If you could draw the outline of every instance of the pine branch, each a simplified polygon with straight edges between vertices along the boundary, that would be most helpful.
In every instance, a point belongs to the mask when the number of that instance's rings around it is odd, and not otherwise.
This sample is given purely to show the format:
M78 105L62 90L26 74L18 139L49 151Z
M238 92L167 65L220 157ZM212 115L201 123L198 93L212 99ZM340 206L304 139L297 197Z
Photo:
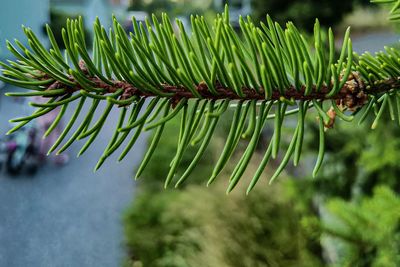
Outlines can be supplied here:
M272 101L278 101L285 99L292 101L319 100L336 100L343 103L345 107L353 109L363 106L367 100L367 95L364 84L360 84L352 75L349 80L342 87L336 95L328 95L331 89L324 84L318 91L315 85L313 85L310 93L305 94L307 87L303 84L298 90L293 85L283 90L283 94L275 89L269 98ZM223 99L236 100L266 100L265 88L260 87L256 90L252 88L242 87L242 96L240 96L230 88L223 85L217 80L213 87L217 94L212 94L206 83L202 82L193 85L196 95L181 85L177 85L161 84L163 92L167 94L171 102L178 103L183 99L194 99L198 98L206 100L219 100ZM123 89L118 100L123 101L133 97L140 98L148 98L157 97L158 93L143 91L126 81L110 80L110 83L106 83L97 77L92 77L88 75L86 79L92 83L94 87L101 90L103 95L116 93L119 89ZM82 90L87 92L83 86L72 75L67 78L76 85L70 86L58 81L51 84L46 88L46 91L58 89L66 89L66 93L74 93ZM378 84L374 85L374 91L368 94L374 95L389 91L398 86L400 82L396 79L388 79ZM60 92L59 96L65 95L65 92ZM81 66L85 63L81 62ZM49 80L48 76L45 80Z
M318 20L315 24L313 45L309 44L292 23L288 22L285 29L267 17L267 23L256 26L249 17L240 19L240 33L235 32L229 21L229 13L227 7L225 12L217 17L211 28L201 16L191 16L192 35L188 34L179 20L173 25L165 13L160 21L154 16L143 24L133 20L134 32L127 34L114 17L113 26L108 33L97 19L94 25L94 40L91 53L86 46L82 19L67 21L67 26L62 32L66 52L60 51L50 27L46 28L52 48L46 49L29 28L23 28L28 40L29 48L15 39L16 46L7 41L7 47L18 60L0 64L3 68L0 80L30 90L22 93L10 93L6 95L23 97L38 96L49 98L47 103L29 103L38 109L30 116L11 120L20 123L8 132L16 131L32 120L48 113L56 108L61 107L59 114L45 134L49 135L65 115L69 104L74 101L80 101L64 130L48 153L62 153L76 140L88 138L78 155L82 154L88 149L104 126L109 124L106 119L117 108L121 114L116 129L97 165L96 170L119 148L124 148L118 160L123 159L131 149L143 131L157 129L137 173L139 177L154 153L165 126L172 119L180 115L182 121L175 156L171 162L165 185L174 181L177 186L183 183L190 175L205 152L220 119L228 109L234 110L226 143L208 181L210 185L223 170L243 136L249 138L248 145L236 166L229 181L228 191L232 190L240 180L255 151L264 127L272 120L274 132L258 168L248 188L248 193L254 187L271 158L282 157L280 165L271 178L271 182L281 173L292 157L295 166L300 161L305 129L305 119L312 108L318 114L320 137L319 151L313 174L317 175L323 160L325 147L324 134L326 129L332 127L337 117L346 121L352 121L355 113L361 113L360 123L371 114L376 116L372 128L377 127L380 117L388 110L393 119L400 118L400 97L398 89L400 84L400 50L385 47L385 53L357 55L353 52L349 29L345 34L342 48L337 58L333 33L329 28L325 42ZM289 146L285 152L281 144L281 129L287 116L297 114L297 123ZM175 179L176 172L187 146L199 144L197 153L180 179ZM84 104L91 101L90 109L79 124L77 119ZM107 106L96 122L93 118L101 101L107 102ZM80 125L64 143L74 124Z

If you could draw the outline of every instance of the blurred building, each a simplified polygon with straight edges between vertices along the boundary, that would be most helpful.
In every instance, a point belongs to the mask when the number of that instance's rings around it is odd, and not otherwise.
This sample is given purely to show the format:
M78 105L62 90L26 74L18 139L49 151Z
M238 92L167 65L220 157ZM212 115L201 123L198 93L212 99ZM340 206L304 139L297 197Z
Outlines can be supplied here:
M22 29L21 28L21 24L31 28L44 43L45 41L44 26L49 20L49 0L12 0L2 2L0 13L0 59L4 60L6 58L10 57L11 53L7 51L5 40L11 40L18 39L26 44L26 39Z
M127 7L131 5L132 0L50 0L51 4L51 8L55 11L73 15L80 15L84 17L85 27L91 29L94 21L98 16L102 23L106 28L111 27L111 15L114 14L115 16L124 18L126 13Z

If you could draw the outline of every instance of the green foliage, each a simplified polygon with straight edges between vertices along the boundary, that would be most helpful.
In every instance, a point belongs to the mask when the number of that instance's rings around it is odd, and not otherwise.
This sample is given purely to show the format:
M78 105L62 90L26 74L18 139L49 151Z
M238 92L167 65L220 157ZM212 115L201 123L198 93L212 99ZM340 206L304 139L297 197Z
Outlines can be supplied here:
M388 127L378 129L365 134L366 129L350 127L344 123L335 124L335 131L330 131L327 137L327 161L323 172L316 179L286 180L271 186L265 185L269 173L264 173L259 187L250 195L245 197L242 193L245 188L241 187L228 197L221 195L228 177L224 175L216 184L209 188L191 184L180 191L159 191L152 183L152 176L140 181L140 195L129 209L125 218L127 246L135 266L271 266L274 262L278 266L392 266L398 255L399 243L397 226L399 222L398 196L387 188L376 186L382 183L398 189L398 153L390 153L386 151L398 151L398 146L392 142L381 143L381 139L390 141L398 139L399 129L388 123L386 118L382 119ZM165 146L165 156L175 150L174 146ZM149 176L158 168L152 164L147 171ZM373 188L376 193L372 197L364 196L371 193ZM258 166L250 165L249 173ZM212 150L218 150L218 145L214 145ZM216 151L210 151L208 155L214 155ZM256 152L256 158L263 157ZM275 167L270 163L271 172ZM158 180L159 187L163 181ZM316 128L314 135L319 134ZM362 133L365 138L359 138ZM341 218L349 219L343 222ZM202 172L194 174L200 176Z
M212 143L208 150L206 160L201 162L191 177L193 182L179 190L160 191L159 188L163 186L163 182L160 178L176 148L171 138L163 138L160 142L164 149L154 152L153 160L158 164L151 164L144 173L145 179L138 181L138 195L124 215L125 242L129 255L126 266L232 266L321 266L321 248L318 242L318 233L314 231L315 227L307 225L307 217L312 214L307 203L300 198L304 192L299 193L294 182L287 180L267 186L268 171L261 176L260 186L249 197L242 193L247 189L242 185L227 197L223 194L228 178L229 169L233 169L236 164L230 164L217 182L208 188L199 184L208 174L204 172L215 164L214 159L218 154L219 147L223 146L225 126L223 122ZM174 137L179 136L179 119L175 119L166 129L165 136ZM257 168L254 164L250 164L249 174ZM241 156L239 152L231 156L236 160ZM247 181L249 177L246 172L244 176ZM256 158L263 157L256 152ZM188 151L190 157L192 152Z
M390 4L391 6L390 15L389 19L395 21L399 20L400 18L400 1L398 0L371 0L372 3L383 4Z
M400 175L400 168L398 164L400 160L400 142L398 137L400 133L400 128L391 123L389 117L385 116L381 122L386 127L380 127L373 131L368 131L368 126L363 126L356 128L344 123L339 123L335 125L334 131L328 131L326 138L326 158L323 170L317 178L307 183L307 187L313 188L315 192L327 198L332 197L338 197L349 200L358 195L371 195L374 187L381 184L384 184L398 191L400 190L400 182L398 178ZM306 141L306 149L314 150L316 146L314 139L318 136L318 129L310 122L311 132Z
M326 260L333 266L397 266L399 262L399 218L400 214L398 208L400 184L398 178L400 174L399 155L400 144L398 140L399 128L390 123L390 116L382 117L382 123L386 127L379 127L374 131L370 131L365 127L355 128L343 123L335 124L335 131L329 131L326 137L327 141L325 168L315 180L306 179L296 185L302 194L299 199L310 198L319 207L314 219L307 220L313 229L320 229L312 232L323 232L321 238L324 251L327 256ZM318 136L318 130L314 128L314 134L309 135L306 147L314 143L313 136Z
M400 215L400 199L397 194L387 187L376 187L372 197L362 199L360 203L354 202L347 202L339 199L329 201L327 207L329 212L334 218L327 222L324 222L322 226L323 231L328 235L337 246L341 247L339 254L336 260L337 266L368 266L381 267L399 266L400 262L400 235L399 231Z
M174 118L165 128L164 133L158 144L158 146L163 148L155 150L150 162L149 163L150 167L145 169L142 175L145 179L145 183L141 183L141 189L156 192L161 190L163 186L164 176L170 166L170 162L172 159L176 150L176 145L179 133L177 130L180 126L180 118ZM203 183L204 179L208 174L204 171L211 167L214 160L215 154L208 147L205 153L207 157L202 157L196 165L196 169L190 175L191 183L196 184ZM183 166L188 166L192 161L193 157L195 157L198 147L198 146L190 146L182 159L182 165L178 168L177 172L180 176L185 172L186 168ZM183 185L182 188L186 188Z
M315 18L318 17L322 25L327 27L332 26L341 21L341 20L346 13L350 13L353 9L354 1L341 1L339 5L337 1L331 0L322 1L318 0L311 0L307 1L301 0L270 0L266 1L262 0L253 0L253 13L256 20L263 20L266 14L272 14L277 21L281 23L286 23L286 21L292 21L300 28L306 30L311 31Z
M38 109L31 115L10 121L20 123L8 132L14 132L30 121L62 106L62 110L50 129L54 129L71 102L80 101L64 130L49 152L61 153L77 140L87 139L78 155L84 154L106 124L107 116L117 107L121 115L114 133L95 169L99 168L118 148L123 147L119 160L123 160L142 132L155 129L156 133L137 173L138 177L147 165L158 146L166 125L176 116L181 115L180 131L176 143L177 148L165 180L165 187L173 183L178 187L188 178L204 155L226 110L234 110L225 144L208 180L208 184L212 184L224 169L242 138L248 138L247 146L232 172L227 192L232 191L239 182L251 160L258 145L264 126L273 124L274 132L264 149L264 155L250 182L247 193L254 188L269 161L281 157L282 161L270 181L276 179L293 157L294 165L299 163L306 129L304 123L311 108L318 113L319 150L312 176L317 176L325 154L325 129L332 127L335 116L345 121L353 121L352 113L361 112L360 123L370 115L376 115L371 128L376 128L382 116L388 112L393 119L400 118L400 96L398 91L400 71L399 49L388 48L374 56L367 53L360 56L353 53L349 29L345 34L342 47L337 57L335 50L335 40L331 28L325 34L317 20L314 27L313 42L311 46L290 21L284 29L268 16L266 22L256 26L250 17L239 19L241 35L235 32L230 22L227 6L225 12L217 16L213 25L208 25L203 17L192 16L191 25L193 33L190 37L178 19L174 25L165 13L160 20L155 16L143 23L137 23L133 17L133 32L128 35L114 17L112 29L107 32L97 19L94 25L94 40L91 53L87 48L82 18L67 21L66 28L61 31L66 50L62 53L51 29L46 27L52 47L48 51L29 28L24 28L30 48L16 40L14 45L7 41L7 46L17 59L9 64L1 63L3 71L2 81L28 89L28 92L6 94L19 97L41 96L49 98L48 103L29 103ZM281 146L281 132L287 117L296 113L297 123L292 130L292 138L286 151ZM178 176L178 171L184 162L186 152L193 144L198 150L182 175ZM107 106L98 119L94 120L100 101L107 102ZM80 122L78 118L83 105L90 101L89 111ZM70 131L76 123L80 125L72 133Z
M322 266L319 257L319 246L317 242L308 236L300 221L301 212L296 195L291 195L288 183L276 184L270 187L255 190L250 196L246 196L237 190L227 198L223 193L224 185L219 182L214 186L207 189L198 185L190 185L182 191L147 192L136 198L134 203L125 216L125 230L127 241L127 245L132 256L131 266L177 267L184 266L229 266L233 267L274 266Z
M68 18L73 19L77 19L79 15L70 14L61 12L61 11L51 9L50 12L50 23L49 25L53 31L55 40L58 45L60 49L65 49L65 46L63 41L61 31L62 33L62 28L66 28L66 22ZM86 43L90 43L91 41L89 30L85 29L85 39Z
M166 12L172 15L187 15L195 13L199 13L210 12L214 1L210 0L198 0L184 1L154 0L150 1L142 0L133 0L129 9L134 11L139 10L143 10L149 13L153 13L158 15Z

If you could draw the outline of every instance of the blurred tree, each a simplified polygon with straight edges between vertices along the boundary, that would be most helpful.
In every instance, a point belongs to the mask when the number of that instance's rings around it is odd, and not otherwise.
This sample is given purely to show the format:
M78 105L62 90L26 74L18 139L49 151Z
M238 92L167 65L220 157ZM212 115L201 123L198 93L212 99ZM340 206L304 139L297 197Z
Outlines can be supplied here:
M363 267L372 266L393 267L400 266L400 234L399 230L400 220L400 199L396 193L387 187L376 187L373 192L373 196L369 198L364 198L358 202L349 202L339 199L330 200L327 205L329 213L334 217L329 220L322 221L322 229L340 249L330 257L335 266L356 266Z
M369 0L353 0L355 4L364 5L370 5L371 1Z
M66 28L66 22L68 18L71 19L75 19L79 17L79 14L71 14L51 9L50 12L50 24L49 22L50 27L54 30L54 36L56 41L58 45L61 49L65 49L65 45L61 34L62 28ZM85 40L87 44L91 42L91 36L90 32L86 28L85 31Z
M310 182L307 186L313 187L315 192L326 197L340 197L344 199L350 199L359 195L370 195L376 186L382 184L388 185L397 192L400 192L400 165L397 163L400 162L400 140L398 137L400 134L400 129L390 121L390 118L385 117L383 121L385 127L379 127L373 131L368 131L369 124L356 128L347 126L345 123L337 123L333 130L327 131L326 158L324 167L320 175ZM314 134L309 136L308 142L310 150L315 149L316 145L314 141L318 134L318 130L313 123L309 123L309 127L314 129Z
M298 197L315 212L315 218L310 217L306 220L309 230L314 229L309 234L322 233L323 249L334 266L400 266L400 217L399 202L400 182L398 178L400 174L400 153L399 128L390 122L391 118L388 116L383 118L384 127L379 127L374 131L369 131L365 126L360 128L348 127L343 123L336 123L334 129L327 132L326 162L318 178L301 180L294 182L298 192L303 192ZM308 141L309 149L313 149L318 131L314 126L314 135L310 135ZM313 127L313 123L310 123L309 127Z
M192 13L200 14L209 10L214 2L211 0L194 0L192 1L186 0L134 0L128 10L142 10L146 11L150 13L160 14L162 12L167 12L173 16L194 14Z
M334 25L342 20L344 14L351 12L354 4L353 1L340 1L340 3L336 0L327 0L323 1L319 0L267 0L269 1L261 0L253 0L253 15L255 19L261 20L265 21L265 16L269 14L276 20L281 23L284 23L289 20L294 22L299 28L303 28L305 30L311 31L316 17L320 20L321 25L326 26L330 26Z

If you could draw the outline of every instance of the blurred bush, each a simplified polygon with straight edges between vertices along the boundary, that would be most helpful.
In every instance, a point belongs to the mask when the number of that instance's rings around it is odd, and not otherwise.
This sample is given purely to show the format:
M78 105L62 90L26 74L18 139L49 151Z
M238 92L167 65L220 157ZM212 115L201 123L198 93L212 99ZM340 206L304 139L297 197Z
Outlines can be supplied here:
M395 122L386 117L380 123L379 127L372 131L369 128L373 121L366 121L364 124L357 127L353 127L337 120L334 129L328 130L326 138L326 148L327 152L323 167L321 172L316 179L308 184L314 189L312 190L325 198L334 197L340 197L344 199L350 199L372 194L374 188L379 185L386 185L400 193L400 165L398 164L400 161L400 128ZM313 134L308 134L308 149L315 151L318 147L314 141L318 136L318 130L314 123L310 123L308 127L313 130Z
M283 180L269 187L267 181L268 172L263 176L258 187L248 196L244 195L246 182L257 166L253 165L238 188L227 197L225 191L229 176L222 174L213 185L207 188L205 184L215 161L225 140L221 137L228 127L227 120L221 119L216 131L214 140L185 187L176 190L170 189L163 191L164 178L170 162L175 153L180 120L176 119L171 126L167 127L159 144L163 149L157 150L147 170L139 181L139 195L127 211L124 219L126 243L130 256L126 266L177 266L241 266L320 266L321 249L315 235L308 235L301 218L313 215L308 206L297 199L296 188L292 182ZM186 167L194 156L195 150L189 148L181 165ZM228 170L233 166L227 166ZM256 155L257 160L261 157ZM237 160L234 155L233 161Z
M400 212L399 208L400 174L400 138L400 128L388 116L381 121L379 127L372 132L369 128L373 121L368 121L355 128L337 121L334 128L327 131L326 146L327 152L322 172L314 179L306 179L296 184L299 191L308 192L300 198L308 198L318 208L312 221L313 229L319 228L317 232L322 233L321 239L326 261L331 266L400 266ZM315 139L319 135L314 123L310 123L309 128L314 129L314 134L309 135L308 149L315 150Z
M257 166L252 164L240 186L227 197L225 191L229 177L226 173L221 175L215 184L208 188L204 184L210 169L224 141L218 131L215 140L190 179L187 186L178 190L162 190L166 170L175 152L179 126L179 118L173 126L165 129L164 137L159 145L163 147L154 157L139 185L139 195L124 216L126 244L129 255L126 266L182 267L187 266L333 266L398 266L400 246L400 200L396 193L399 189L400 162L400 130L392 122L384 123L374 131L368 131L364 128L349 127L337 121L334 129L327 132L327 156L322 173L315 179L281 179L269 187L266 182L272 170L266 172L253 192L248 196L244 195L244 187ZM194 155L195 150L188 150L182 165L187 166ZM311 132L307 150L314 150L316 136ZM226 131L226 120L221 120L220 132ZM311 120L308 127L312 129L316 124ZM262 155L255 155L255 165ZM234 155L233 165L239 155Z
M317 0L262 0L250 0L253 12L252 16L255 21L260 20L265 20L266 14L270 14L276 20L282 23L292 19L299 28L306 28L311 30L317 16L323 25L327 25L332 26L341 20L344 14L350 13L352 11L354 4L364 3L369 0L354 0L338 2L333 0L327 0L323 1ZM202 14L213 9L218 12L223 10L223 3L228 3L233 8L242 6L241 1L225 0L217 3L211 0L178 1L150 0L152 1L142 0L133 0L129 10L144 10L150 13L160 14L162 12L167 12L172 16L180 15L187 16L194 13L198 14Z
M61 49L65 49L65 46L62 37L62 28L66 28L66 22L68 18L71 19L77 19L79 16L79 14L72 14L52 9L50 11L50 22L49 24L53 32L55 38L58 45ZM91 44L91 34L89 30L85 29L85 40L87 44Z
M133 0L130 5L129 10L143 10L149 13L154 13L158 15L163 12L167 12L171 16L187 16L194 13L199 14L210 12L215 13L212 11L214 4L214 0L193 0L189 1L159 0Z
M333 26L342 20L344 15L351 12L354 5L354 1L340 1L340 3L336 0L324 0L326 1L314 0L253 0L253 15L255 19L265 21L266 14L270 14L273 18L275 20L281 23L285 23L289 20L294 22L296 26L311 32L316 18L320 20L321 25L326 26Z
M298 204L297 196L291 195L290 184L281 182L269 187L261 186L249 196L245 196L240 188L228 196L225 195L226 183L220 182L209 188L198 185L190 185L184 191L143 192L135 201L133 205L127 212L125 219L127 244L131 255L130 266L182 267L191 266L202 266L206 267L223 266L251 267L256 266L310 266L314 267L321 266L319 240L311 238L303 227L301 220L308 212L304 207ZM222 181L228 177L220 177Z
M322 227L323 231L339 249L337 249L338 253L329 256L335 262L334 266L372 266L393 267L400 266L400 234L399 230L400 222L400 197L393 191L385 186L379 186L374 189L373 196L364 198L359 201L348 202L341 199L334 199L329 201L327 205L328 212L334 217L322 223Z

